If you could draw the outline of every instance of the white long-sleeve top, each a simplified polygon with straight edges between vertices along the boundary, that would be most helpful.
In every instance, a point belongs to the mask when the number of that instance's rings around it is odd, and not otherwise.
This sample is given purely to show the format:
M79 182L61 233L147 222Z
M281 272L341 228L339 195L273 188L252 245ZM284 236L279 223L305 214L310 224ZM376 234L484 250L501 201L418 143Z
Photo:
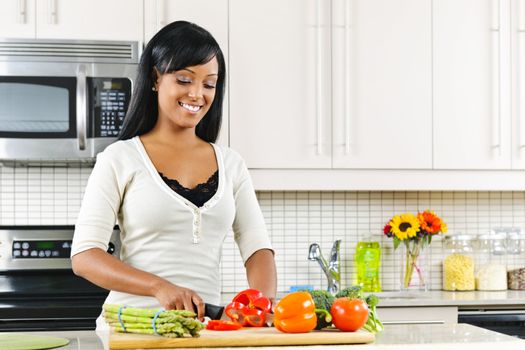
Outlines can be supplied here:
M122 245L119 257L124 263L167 279L173 283L194 290L207 302L216 304L220 303L220 274L219 267L224 239L232 230L244 262L257 250L271 247L264 221L245 163L239 155L231 149L213 144L219 171L219 182L216 194L200 208L175 192L164 182L148 156L138 136L129 140L119 141L109 146L97 156L97 161L89 178L74 233L71 256L92 248L107 249L113 227L117 222L120 228ZM105 302L136 307L150 308L161 307L156 298L111 291Z

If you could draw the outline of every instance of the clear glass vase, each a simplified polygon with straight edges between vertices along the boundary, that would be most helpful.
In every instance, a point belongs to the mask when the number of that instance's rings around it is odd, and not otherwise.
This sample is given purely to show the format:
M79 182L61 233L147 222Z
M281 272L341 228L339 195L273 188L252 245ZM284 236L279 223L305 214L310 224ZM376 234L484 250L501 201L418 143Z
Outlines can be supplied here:
M429 268L429 257L426 250L424 249L423 240L409 240L400 244L399 248L401 255L401 273L400 290L408 290L427 291L429 286L428 276Z

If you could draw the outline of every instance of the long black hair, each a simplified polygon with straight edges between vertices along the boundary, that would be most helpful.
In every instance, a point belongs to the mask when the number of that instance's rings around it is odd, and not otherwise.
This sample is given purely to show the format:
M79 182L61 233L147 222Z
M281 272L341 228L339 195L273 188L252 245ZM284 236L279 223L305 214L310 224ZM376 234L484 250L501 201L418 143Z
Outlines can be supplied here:
M163 27L147 44L141 57L138 68L138 73L129 107L124 122L123 127L119 134L118 139L123 140L129 139L135 136L145 134L155 126L158 118L158 100L157 93L151 90L156 80L155 68L161 74L173 72L188 67L204 64L210 61L215 57L218 62L218 78L213 102L206 114L196 127L196 135L207 142L215 142L220 129L222 118L222 107L224 94L226 69L223 54L217 42L207 30L195 24L184 21L177 21Z

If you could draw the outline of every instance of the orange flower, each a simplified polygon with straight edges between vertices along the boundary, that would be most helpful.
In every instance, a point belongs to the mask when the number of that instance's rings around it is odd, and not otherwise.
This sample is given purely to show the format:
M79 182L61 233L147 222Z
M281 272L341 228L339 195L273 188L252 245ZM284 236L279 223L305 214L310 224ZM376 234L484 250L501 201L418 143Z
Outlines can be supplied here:
M418 213L418 219L420 223L421 230L428 232L430 234L435 234L441 231L446 232L446 226L443 222L439 217L435 215L435 213L429 210L427 210L422 213Z

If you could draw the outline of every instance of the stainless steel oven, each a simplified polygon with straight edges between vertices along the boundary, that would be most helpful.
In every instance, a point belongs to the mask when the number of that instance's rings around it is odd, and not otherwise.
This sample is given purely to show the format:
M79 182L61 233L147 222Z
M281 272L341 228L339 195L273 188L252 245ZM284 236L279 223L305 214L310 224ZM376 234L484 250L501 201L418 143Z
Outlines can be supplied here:
M483 309L463 310L459 310L458 315L458 323L466 323L491 330L520 338L525 339L525 307L520 309L515 308L511 309Z
M34 161L83 160L87 162L94 160L95 156L109 144L114 141L121 128L131 95L139 57L139 46L137 42L49 40L22 40L0 39L0 161L9 164L13 161Z
M0 331L59 330L86 330L95 328L95 323L108 292L73 274L71 268L70 255L74 226L0 226ZM115 228L107 252L118 256L120 248L119 229Z

